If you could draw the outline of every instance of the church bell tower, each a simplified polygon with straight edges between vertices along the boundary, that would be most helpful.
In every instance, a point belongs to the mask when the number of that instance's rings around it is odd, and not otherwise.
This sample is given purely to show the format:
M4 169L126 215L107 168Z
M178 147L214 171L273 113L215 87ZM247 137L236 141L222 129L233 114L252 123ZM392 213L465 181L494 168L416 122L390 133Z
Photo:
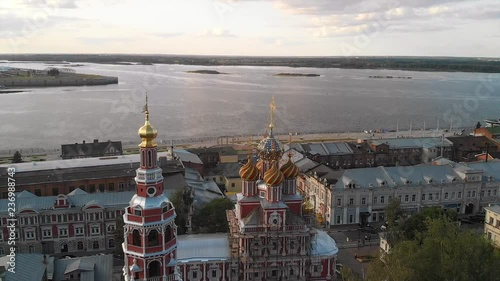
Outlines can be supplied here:
M122 245L125 258L124 275L126 281L143 281L156 280L161 281L174 280L175 272L177 243L176 238L176 226L174 222L176 215L172 204L164 194L162 170L158 165L156 136L158 131L150 124L147 98L144 106L145 124L139 129L138 133L142 141L139 146L140 158L140 166L136 171L136 193L130 201L123 216L124 222L124 241Z

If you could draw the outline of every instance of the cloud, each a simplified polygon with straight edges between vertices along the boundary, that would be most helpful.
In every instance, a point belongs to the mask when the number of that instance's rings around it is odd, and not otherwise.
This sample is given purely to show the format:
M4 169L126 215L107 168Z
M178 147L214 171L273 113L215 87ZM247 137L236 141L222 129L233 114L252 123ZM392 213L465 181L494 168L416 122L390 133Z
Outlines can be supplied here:
M41 13L36 16L21 16L9 13L4 14L0 13L0 38L8 38L29 37L42 32L50 28L55 26L59 26L67 23L76 21L76 19L66 17L58 16L50 16L50 15Z
M77 1L78 0L16 0L16 4L24 8L55 8L70 9L74 9L78 8Z
M275 7L289 14L309 17L309 21L302 26L307 29L309 34L319 37L348 36L359 34L367 30L372 26L383 26L385 30L395 32L420 31L437 31L453 29L470 24L471 22L498 19L500 12L500 6L498 0L479 0L475 1L457 0L414 0L410 1L394 0L340 0L336 1L328 0L266 0L273 3Z
M203 32L199 34L200 36L219 37L236 37L235 35L231 33L227 30L222 28L214 28L210 29L207 29L203 31Z
M155 33L150 33L150 35L162 38L167 38L181 36L185 34L181 32L153 32Z

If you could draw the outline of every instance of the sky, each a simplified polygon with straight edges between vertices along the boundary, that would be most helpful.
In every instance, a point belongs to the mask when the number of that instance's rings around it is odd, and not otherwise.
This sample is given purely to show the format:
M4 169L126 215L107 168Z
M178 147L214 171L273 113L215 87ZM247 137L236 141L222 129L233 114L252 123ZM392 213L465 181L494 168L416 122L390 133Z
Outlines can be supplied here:
M106 53L151 54L239 55L256 56L439 56L500 57L500 0L168 0L0 0L0 53Z

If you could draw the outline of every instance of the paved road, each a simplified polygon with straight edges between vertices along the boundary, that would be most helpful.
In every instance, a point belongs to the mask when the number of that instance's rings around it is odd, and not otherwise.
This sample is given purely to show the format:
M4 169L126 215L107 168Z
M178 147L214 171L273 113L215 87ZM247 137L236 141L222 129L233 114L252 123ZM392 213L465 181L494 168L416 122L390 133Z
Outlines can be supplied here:
M379 251L378 244L373 246L368 246L357 248L346 248L340 249L337 256L338 260L337 261L342 264L351 268L353 272L359 275L359 276L363 276L366 271L368 267L368 263L361 263L357 261L354 257L356 255L367 255L369 254L373 256L377 255Z

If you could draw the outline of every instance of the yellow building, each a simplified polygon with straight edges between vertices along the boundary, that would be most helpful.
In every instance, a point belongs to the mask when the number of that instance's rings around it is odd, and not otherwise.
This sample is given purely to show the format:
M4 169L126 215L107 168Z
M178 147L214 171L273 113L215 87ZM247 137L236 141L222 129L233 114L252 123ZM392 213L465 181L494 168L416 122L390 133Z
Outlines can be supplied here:
M486 236L491 242L495 247L499 247L500 249L500 206L498 205L493 205L495 206L485 207L486 212L484 232Z

